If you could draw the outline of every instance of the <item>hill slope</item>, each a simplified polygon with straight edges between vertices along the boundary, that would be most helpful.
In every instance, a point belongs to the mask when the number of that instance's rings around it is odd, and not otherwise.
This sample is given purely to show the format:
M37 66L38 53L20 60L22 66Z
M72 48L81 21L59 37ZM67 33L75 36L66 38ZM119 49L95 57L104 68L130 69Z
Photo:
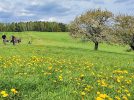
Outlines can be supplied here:
M134 75L133 73L134 69L134 57L133 59L134 53L132 52L126 52L127 47L124 47L104 44L100 44L99 51L93 51L93 44L89 42L81 42L80 40L76 40L72 38L67 33L33 32L10 33L5 33L9 39L12 34L18 37L22 37L22 43L18 44L14 47L11 43L7 43L7 45L3 45L1 41L0 46L0 90L5 90L9 96L5 97L4 98L4 94L1 94L1 99L6 98L10 99L35 100L59 100L63 99L70 100L76 100L85 99L90 100L98 98L106 98L110 100L120 98L122 99L127 98L131 100L134 98L133 93L134 85L133 87ZM9 90L14 87L18 93ZM28 40L32 40L32 44L28 44Z

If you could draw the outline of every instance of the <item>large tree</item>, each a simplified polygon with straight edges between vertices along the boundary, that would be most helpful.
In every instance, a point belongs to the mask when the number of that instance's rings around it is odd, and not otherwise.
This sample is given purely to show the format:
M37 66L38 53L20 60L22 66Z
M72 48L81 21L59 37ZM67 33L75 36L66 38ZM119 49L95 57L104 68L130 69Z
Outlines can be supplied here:
M69 27L70 28L70 32L71 36L75 37L79 37L79 38L83 37L88 39L94 43L95 44L94 49L97 50L98 50L98 46L100 42L107 41L108 41L108 38L110 38L109 33L107 30L109 30L110 22L112 18L113 14L110 12L106 10L96 9L92 10L90 10L80 16L76 17L74 21L72 21Z
M115 17L115 29L114 27L115 31L115 34L117 38L118 42L117 40L118 43L126 44L130 46L133 51L134 49L134 16L124 15L119 15Z

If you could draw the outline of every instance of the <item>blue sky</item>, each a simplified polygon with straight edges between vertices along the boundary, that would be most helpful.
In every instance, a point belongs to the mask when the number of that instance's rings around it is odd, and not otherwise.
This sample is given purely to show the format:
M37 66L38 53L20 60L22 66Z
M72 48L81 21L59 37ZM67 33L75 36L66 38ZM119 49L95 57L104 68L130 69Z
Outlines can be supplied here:
M55 21L59 22L68 23L74 19L77 16L81 14L90 9L98 8L105 9L106 9L113 12L113 13L117 14L121 13L133 15L134 11L134 0L0 0L0 22L9 22L32 21Z

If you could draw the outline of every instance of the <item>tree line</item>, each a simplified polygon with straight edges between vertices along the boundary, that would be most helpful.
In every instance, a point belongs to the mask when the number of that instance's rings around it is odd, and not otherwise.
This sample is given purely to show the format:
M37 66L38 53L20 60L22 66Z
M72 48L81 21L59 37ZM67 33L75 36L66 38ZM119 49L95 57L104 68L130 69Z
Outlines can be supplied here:
M130 15L121 14L117 15L115 15L111 12L106 10L96 9L92 9L81 15L76 17L69 25L70 35L75 38L80 38L91 41L94 43L94 49L98 51L99 43L105 42L108 43L113 43L129 45L132 51L133 49L134 51L134 16Z
M51 22L50 22L34 21L36 22L29 21L31 22L18 22L14 23L16 22L8 23L0 23L0 31L3 32L17 32L30 31L34 31L49 32L64 32L68 31L67 25L63 23Z

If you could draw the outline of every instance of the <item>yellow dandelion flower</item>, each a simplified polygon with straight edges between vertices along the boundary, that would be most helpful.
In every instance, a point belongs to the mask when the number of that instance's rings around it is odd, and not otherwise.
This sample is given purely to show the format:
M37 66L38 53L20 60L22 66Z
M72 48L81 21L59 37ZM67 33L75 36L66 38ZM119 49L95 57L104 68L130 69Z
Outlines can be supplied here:
M127 100L129 99L125 96L123 96L122 98L123 100Z
M126 95L129 97L132 95L129 93Z
M97 97L96 100L105 100L103 98L99 97Z
M121 100L120 97L116 96L115 97L116 100Z
M6 93L1 96L4 97L10 96Z
M98 96L104 99L108 97L107 94L101 94Z
M60 75L59 78L60 81L64 80L63 79L62 75Z
M98 96L100 93L101 92L97 92Z
M15 94L19 92L15 89L13 88L12 87L11 92L13 92Z
M85 96L87 94L85 92L81 92L81 96Z
M109 97L108 100L113 100L113 99Z
M130 91L127 89L123 90L127 93Z
M2 95L7 93L5 92L7 91L1 91L0 94L2 94Z

